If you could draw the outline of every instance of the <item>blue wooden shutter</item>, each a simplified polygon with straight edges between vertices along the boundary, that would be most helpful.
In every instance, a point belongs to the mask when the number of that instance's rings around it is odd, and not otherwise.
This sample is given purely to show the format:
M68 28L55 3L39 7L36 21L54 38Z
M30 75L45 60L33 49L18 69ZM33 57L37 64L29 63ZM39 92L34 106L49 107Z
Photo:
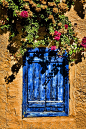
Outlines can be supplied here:
M67 54L66 51L63 57L59 57L57 53L57 50L53 51L50 50L52 49L44 48L34 48L36 49L29 48L23 59L23 111L23 117L43 116L68 116L69 108L69 94L68 75L68 67Z

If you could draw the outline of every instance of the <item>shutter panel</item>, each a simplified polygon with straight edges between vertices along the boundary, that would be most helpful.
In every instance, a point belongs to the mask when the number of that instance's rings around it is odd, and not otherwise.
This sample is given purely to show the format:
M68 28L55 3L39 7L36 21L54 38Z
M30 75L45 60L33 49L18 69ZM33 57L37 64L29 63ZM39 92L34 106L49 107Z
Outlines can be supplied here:
M28 111L32 112L35 111L33 112L38 112L42 111L43 113L45 106L45 86L43 84L45 81L45 73L42 74L41 72L43 68L44 64L43 66L44 57L43 59L43 53L40 53L38 50L38 55L37 57L37 52L35 52L35 49L31 54L30 52L29 58L27 60L27 67L28 75L27 80L28 78ZM31 59L30 57L32 57L32 61ZM41 57L41 58L39 57L40 55Z
M45 105L44 106L45 100L45 90L43 84L42 86L43 82L42 80L45 79L45 74L42 75L40 71L41 69L41 68L40 64L36 63L32 63L31 65L30 63L30 68L28 68L28 97L29 107L44 107ZM28 65L29 67L29 64Z
M47 66L48 68L46 72L47 83L46 88L46 111L63 111L64 106L63 99L63 76L61 72L62 67L62 63L64 62L59 62L58 59L56 61L56 55L52 56L51 56L49 60L49 65Z
M67 53L65 53L63 57L58 57L57 52L57 50L53 51L47 48L34 48L36 49L29 48L23 59L23 117L44 116L67 116L68 114L68 107L69 103L68 99L69 95L69 91L68 86L69 88L68 81L68 69L67 56L66 58Z

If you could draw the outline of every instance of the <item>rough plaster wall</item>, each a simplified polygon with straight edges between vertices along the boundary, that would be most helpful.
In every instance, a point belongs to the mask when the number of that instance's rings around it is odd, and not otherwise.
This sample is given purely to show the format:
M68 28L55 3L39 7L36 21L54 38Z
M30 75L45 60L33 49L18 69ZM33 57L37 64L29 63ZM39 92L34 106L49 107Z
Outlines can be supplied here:
M68 17L74 27L74 31L77 32L77 37L78 37L82 40L83 37L86 36L86 14L84 17L84 19L83 19L80 17L79 16L77 13L78 12L74 10L74 6L73 5L69 12L66 12L65 16L69 16ZM74 26L75 22L77 24L78 25Z
M50 117L26 118L22 119L22 58L21 61L20 59L18 63L16 60L15 62L13 57L10 57L10 54L8 50L7 51L7 47L10 43L8 42L9 32L8 33L1 35L0 36L0 129L50 129L86 129L86 58L84 59L83 57L82 61L77 64L75 64L72 66L70 65L69 75L70 83L70 95L69 112L70 112L68 117ZM71 21L75 20L75 15L76 15L76 22L78 20L78 16L77 14L71 16L69 13L69 17ZM16 66L18 64L19 70L16 74L15 72L17 68ZM79 33L83 29L81 28L77 28L77 29ZM78 22L79 26L81 26L81 22ZM6 80L9 80L9 82L10 83L6 84L8 81ZM86 32L84 32L84 35L86 35ZM85 21L83 24L85 25ZM12 77L14 78L12 81ZM84 26L83 30L85 28Z
M71 82L72 81L73 81L73 85L75 88L74 97L75 95L75 110L76 114L75 112L76 128L78 129L82 129L80 128L85 129L86 127L86 58L82 58L82 62L80 62L77 64L76 64L72 67L71 66L71 70L76 71L75 72L74 76L74 80L71 79L70 84ZM79 16L76 10L75 9L75 5L74 8L73 6L69 12L66 12L65 16L69 16L68 17L72 24L73 26L76 22L78 24L74 27L74 31L77 32L77 37L78 37L82 40L83 37L86 36L86 13L83 19L80 17ZM86 57L86 54L84 54L84 57ZM71 73L70 77L70 79L72 75ZM73 68L74 66L75 68L75 70Z
M6 73L6 72L9 62L6 56L7 56L7 50L6 52L7 43L7 39L4 40L3 37L0 36L0 129L4 128L2 127L6 128L7 119L5 118L7 118L6 113L7 104L6 103L7 99L6 86L4 81L4 77ZM5 35L6 34L2 35L5 36ZM8 64L5 63L6 61L7 63Z
M6 83L5 81L7 77L10 81L13 76L13 72L12 69L15 64L17 63L14 59L10 57L10 54L8 50L7 49L8 44L9 32L8 32L5 34L0 35L0 129L10 128L9 129L15 128L14 129L20 128L19 129L21 128L19 127L23 125L21 123L22 117L21 120L19 119L21 115L22 111L21 102L22 104L22 72L20 68L18 75L16 75L16 79L13 79L15 80L11 83L7 84Z
M80 63L76 65L76 78L75 82L76 80L75 87L76 87L75 92L75 102L76 116L76 120L77 128L79 129L83 128L82 129L86 128L86 58L85 60L83 59L84 60Z

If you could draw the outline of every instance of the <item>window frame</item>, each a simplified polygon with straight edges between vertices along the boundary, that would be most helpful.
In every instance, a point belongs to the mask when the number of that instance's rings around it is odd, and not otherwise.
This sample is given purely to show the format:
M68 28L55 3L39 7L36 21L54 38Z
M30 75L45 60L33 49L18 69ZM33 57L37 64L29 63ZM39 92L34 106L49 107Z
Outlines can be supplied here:
M65 77L65 82L66 80L65 85L65 92L66 90L65 95L65 111L63 112L55 112L57 111L53 112L28 112L27 101L27 89L28 91L27 86L27 73L28 75L27 66L27 62L28 64L27 59L27 55L29 51L30 53L29 48L28 50L23 57L23 87L22 91L23 95L22 93L23 97L22 95L23 98L22 103L22 112L23 118L26 117L42 117L57 116L68 116L69 114L69 67L67 57L67 52L65 52L64 56L63 54L63 58L65 61L65 68L67 69L67 73L64 73L68 75L66 76ZM49 50L48 48L47 50Z

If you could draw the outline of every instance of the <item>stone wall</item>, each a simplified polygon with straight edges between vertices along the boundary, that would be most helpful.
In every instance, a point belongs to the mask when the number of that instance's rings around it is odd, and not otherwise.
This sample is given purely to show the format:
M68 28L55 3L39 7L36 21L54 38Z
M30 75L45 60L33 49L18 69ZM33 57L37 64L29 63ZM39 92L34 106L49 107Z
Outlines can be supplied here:
M22 59L17 60L16 61L14 57L10 56L10 53L8 49L11 45L8 41L9 35L9 31L6 33L4 33L0 34L0 129L50 129L86 129L86 54L82 59L82 61L77 63L78 64L70 64L69 69L70 89L69 108L69 116L65 117L43 117L27 118L23 118L22 120L22 73ZM78 25L77 31L80 32L84 33L85 36L86 34L85 30L84 32L85 26L85 18L83 21L83 25L84 27L82 29L81 22L78 23L78 17L77 13L74 15L69 15L73 12L70 10L71 11L66 14L72 22L72 23L77 21ZM82 36L79 34L78 35L80 39L80 35L82 39L83 33ZM10 51L12 49L14 49L10 47ZM80 20L82 20L81 17ZM75 17L76 14L76 19ZM80 25L80 29L79 27Z

